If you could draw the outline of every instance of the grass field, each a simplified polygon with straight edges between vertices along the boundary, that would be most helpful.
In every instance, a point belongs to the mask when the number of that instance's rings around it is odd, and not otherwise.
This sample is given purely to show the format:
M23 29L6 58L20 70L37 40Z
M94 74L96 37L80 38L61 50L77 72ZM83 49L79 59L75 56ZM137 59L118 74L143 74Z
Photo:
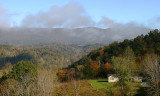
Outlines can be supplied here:
M115 84L116 83L110 83L105 79L101 79L97 80L88 80L88 83L91 84L92 87L96 89L106 89L113 88Z
M106 79L99 79L99 80L88 80L88 83L95 89L97 90L102 90L102 89L105 90L105 94L106 94L106 96L111 96L114 95L114 96L119 96L120 95L120 92L119 90L118 87L115 86L115 83L108 82ZM113 94L112 93L113 93ZM112 94L112 95L111 95Z

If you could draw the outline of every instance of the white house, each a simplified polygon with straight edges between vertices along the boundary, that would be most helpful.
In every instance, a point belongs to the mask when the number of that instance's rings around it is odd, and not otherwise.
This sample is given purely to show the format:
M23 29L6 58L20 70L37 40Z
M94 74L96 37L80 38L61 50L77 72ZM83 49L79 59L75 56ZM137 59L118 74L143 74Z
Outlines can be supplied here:
M118 76L117 78L116 74L108 74L108 82L115 82L119 81Z

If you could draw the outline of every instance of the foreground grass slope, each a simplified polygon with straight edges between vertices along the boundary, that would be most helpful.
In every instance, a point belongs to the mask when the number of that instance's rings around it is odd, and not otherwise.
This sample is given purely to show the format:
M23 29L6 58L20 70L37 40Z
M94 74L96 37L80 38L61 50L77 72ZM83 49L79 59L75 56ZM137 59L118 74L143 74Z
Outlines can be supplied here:
M78 96L106 96L106 90L104 89L100 89L98 90L92 87L90 83L89 84L87 80L80 80L78 81L69 81L64 83L60 83L59 87L57 88L53 96L75 96L75 94L78 94Z
M105 79L98 79L94 80L82 80L74 81L76 80L66 82L60 83L58 87L54 92L53 96L75 96L76 93L79 96L110 96L112 94L115 96L120 96L119 86L118 88L116 85L116 83L111 83L109 82ZM140 83L131 83L130 85L132 90L132 94L136 96L141 96L136 94L142 93L140 92L144 90L139 89L142 87L140 87Z

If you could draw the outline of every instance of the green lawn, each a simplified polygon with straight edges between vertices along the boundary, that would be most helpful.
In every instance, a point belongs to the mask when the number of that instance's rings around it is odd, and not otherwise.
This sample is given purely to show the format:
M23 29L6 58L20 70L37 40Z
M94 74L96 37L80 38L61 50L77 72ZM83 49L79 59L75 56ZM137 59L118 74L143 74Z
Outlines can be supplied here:
M108 88L106 89L111 88L115 87L115 85L114 87L115 83L109 82L105 79L100 79L96 80L90 80L86 81L90 84L91 84L92 87L96 89L103 89L106 88L104 89ZM138 83L128 83L130 87L133 87L138 90L140 88L137 86L140 86L141 82L136 82Z
M120 92L119 87L117 86L113 86L116 84L114 83L109 82L105 79L100 79L98 80L88 80L87 82L95 89L100 90L105 89L106 90L106 94L108 94L108 96L111 92L115 95L119 96ZM141 83L135 83L131 82L133 83L128 83L128 84L130 87L130 92L135 95L139 96L143 96L144 93L145 95L144 89L145 88L141 87L140 86Z
M113 88L113 87L115 83L108 82L106 79L101 79L97 80L88 80L88 83L91 84L92 87L96 89L108 89Z

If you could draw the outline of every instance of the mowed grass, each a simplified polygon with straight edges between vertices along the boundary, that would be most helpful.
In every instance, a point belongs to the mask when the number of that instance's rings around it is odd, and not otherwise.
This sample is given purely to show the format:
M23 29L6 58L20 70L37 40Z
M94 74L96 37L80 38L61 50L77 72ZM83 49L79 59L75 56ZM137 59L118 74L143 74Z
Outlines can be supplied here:
M115 83L108 82L106 79L100 79L98 80L88 80L88 83L91 84L92 87L96 89L106 89L113 88Z
M100 79L98 80L88 80L88 82L94 89L99 90L105 90L106 92L106 96L110 96L112 91L113 94L112 95L114 94L114 96L120 96L120 92L118 88L118 87L115 86L116 83L109 82L105 79Z

